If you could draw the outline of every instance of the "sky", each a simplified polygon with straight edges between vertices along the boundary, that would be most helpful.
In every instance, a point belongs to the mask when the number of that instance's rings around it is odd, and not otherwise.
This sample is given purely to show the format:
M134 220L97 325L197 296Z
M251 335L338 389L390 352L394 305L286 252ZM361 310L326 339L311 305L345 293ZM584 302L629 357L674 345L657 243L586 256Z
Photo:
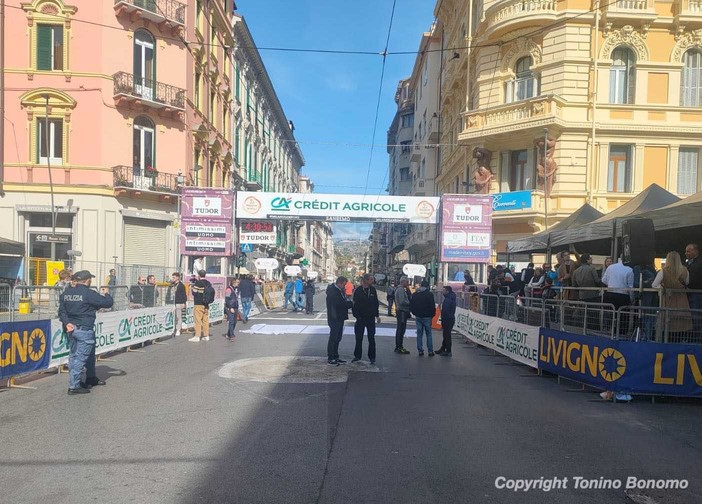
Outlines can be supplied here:
M373 131L383 58L379 55L354 55L307 53L260 50L261 56L288 119L294 122L296 136L306 162L302 173L312 178L317 193L352 193L363 194L371 158L371 144L375 143L366 194L385 194L388 173L387 132L396 111L394 96L398 81L411 75L415 54L387 56L376 134L373 141ZM382 52L386 42L393 4L393 0L236 0L237 12L244 17L258 47L350 50ZM423 32L428 31L434 19L432 0L397 0L388 51L417 51ZM335 237L368 239L371 224L334 224Z

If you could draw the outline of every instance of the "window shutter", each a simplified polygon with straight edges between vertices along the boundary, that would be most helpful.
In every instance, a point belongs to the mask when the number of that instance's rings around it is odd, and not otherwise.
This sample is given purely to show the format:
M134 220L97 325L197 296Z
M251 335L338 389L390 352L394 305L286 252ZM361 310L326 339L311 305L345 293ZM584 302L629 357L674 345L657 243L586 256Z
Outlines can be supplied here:
M53 70L52 65L52 27L48 25L37 25L37 70Z
M677 190L678 194L685 195L695 193L697 188L698 168L698 157L699 153L698 149L690 148L681 148L679 154L679 160L678 177Z
M513 102L514 94L514 81L509 79L506 83L505 92L505 102L507 103L511 103Z
M509 174L510 152L506 151L501 153L501 158L500 181L500 192L510 192L509 181Z
M627 77L627 100L625 100L625 103L630 104L635 104L635 95L636 73L636 66L630 63L627 69L628 74Z

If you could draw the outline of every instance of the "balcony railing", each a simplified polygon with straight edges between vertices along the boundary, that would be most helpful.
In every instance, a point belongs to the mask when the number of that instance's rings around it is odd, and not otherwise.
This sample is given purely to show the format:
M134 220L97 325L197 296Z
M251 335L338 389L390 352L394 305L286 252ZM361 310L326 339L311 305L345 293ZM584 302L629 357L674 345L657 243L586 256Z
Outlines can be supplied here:
M674 10L677 23L681 21L688 23L702 20L702 0L677 0L674 6Z
M617 0L606 5L605 15L605 19L615 19L620 18L625 20L630 19L647 19L656 17L656 12L654 8L654 0Z
M113 171L114 187L132 189L138 191L148 191L160 193L175 194L179 193L177 175L157 172L152 174L138 167L122 166L114 166Z
M521 22L529 18L540 17L544 17L548 20L555 18L557 11L557 0L509 0L506 2L500 2L489 8L486 14L486 25L488 32L515 21Z
M439 121L437 116L432 116L427 122L427 130L428 134L427 141L429 143L434 144L439 142Z
M142 103L158 108L170 108L179 111L185 111L185 100L186 92L184 89L147 79L136 77L132 74L124 72L118 72L113 75L115 97L124 97L128 99L137 99Z
M185 25L185 20L187 5L175 0L115 0L114 4L118 14L121 12L129 13L134 12L139 12L142 16L157 22L165 20L166 21L174 22L181 25Z

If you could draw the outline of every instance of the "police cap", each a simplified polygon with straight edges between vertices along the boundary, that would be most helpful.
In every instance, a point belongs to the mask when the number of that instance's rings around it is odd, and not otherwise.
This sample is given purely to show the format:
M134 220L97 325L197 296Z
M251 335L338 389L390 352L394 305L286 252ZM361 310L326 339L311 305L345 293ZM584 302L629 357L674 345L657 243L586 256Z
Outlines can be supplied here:
M77 272L72 276L72 280L77 281L82 281L87 280L91 278L92 278L96 277L89 272L91 271L86 270L82 270Z

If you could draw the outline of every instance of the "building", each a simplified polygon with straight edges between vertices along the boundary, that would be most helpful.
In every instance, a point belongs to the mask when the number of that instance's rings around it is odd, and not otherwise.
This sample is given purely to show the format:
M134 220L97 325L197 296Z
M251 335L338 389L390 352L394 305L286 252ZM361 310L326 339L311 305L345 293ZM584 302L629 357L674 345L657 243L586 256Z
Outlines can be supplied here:
M497 194L494 218L494 243L499 261L504 260L507 241L545 229L587 202L604 212L618 207L653 182L682 197L700 189L699 162L702 143L702 68L702 15L694 4L686 1L598 2L571 0L560 2L534 2L529 9L515 8L512 1L476 1L439 0L435 12L443 39L440 124L442 145L438 181L441 192L460 192L465 186L470 191ZM548 139L544 157L544 137Z
M45 260L70 260L69 251L80 251L83 264L101 274L109 264L151 264L173 269L177 262L177 228L173 224L177 217L178 186L190 170L185 155L189 140L186 66L190 56L183 38L190 30L187 4L172 0L161 2L71 0L6 0L5 41L12 41L12 50L5 50L5 113L4 130L6 195L0 202L3 236L25 243L29 258L28 275L33 284L45 282ZM56 207L55 234L52 229L52 207Z
M336 265L333 238L333 231L331 223L320 221L294 221L293 225L296 231L296 251L300 260L308 271L314 271L318 273L318 278L325 278L329 275L333 275L336 270ZM301 193L310 193L314 191L314 183L306 176L299 176L299 188Z

